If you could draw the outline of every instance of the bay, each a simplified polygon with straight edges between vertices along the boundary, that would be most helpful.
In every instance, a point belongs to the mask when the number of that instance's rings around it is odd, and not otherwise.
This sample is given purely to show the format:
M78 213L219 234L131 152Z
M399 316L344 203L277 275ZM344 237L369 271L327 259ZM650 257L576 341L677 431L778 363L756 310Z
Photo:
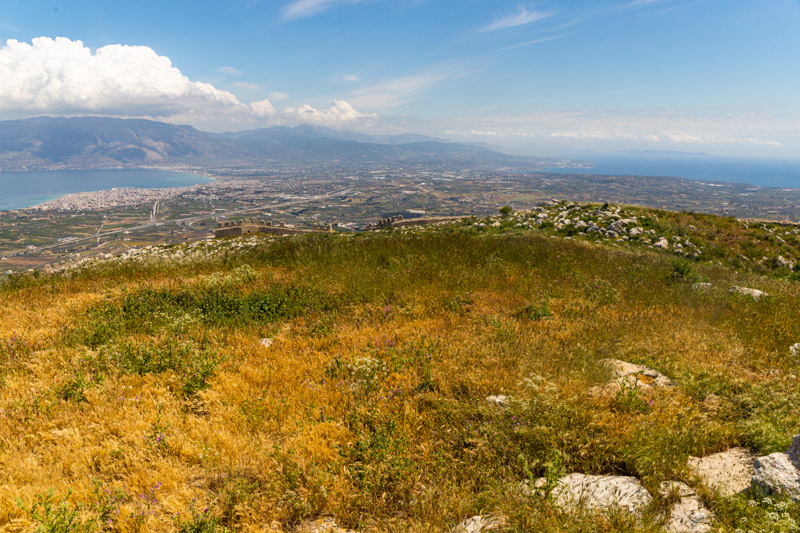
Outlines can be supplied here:
M0 210L20 209L36 205L59 198L65 194L105 190L116 188L161 188L182 187L206 183L212 180L203 176L189 173L150 169L113 169L109 170L65 170L10 172L0 172Z
M703 154L652 155L644 154L621 155L615 154L583 154L572 159L580 159L593 162L594 166L590 168L558 168L548 169L553 173L614 175L667 176L704 181L713 181L743 183L764 187L800 188L800 160L720 157Z

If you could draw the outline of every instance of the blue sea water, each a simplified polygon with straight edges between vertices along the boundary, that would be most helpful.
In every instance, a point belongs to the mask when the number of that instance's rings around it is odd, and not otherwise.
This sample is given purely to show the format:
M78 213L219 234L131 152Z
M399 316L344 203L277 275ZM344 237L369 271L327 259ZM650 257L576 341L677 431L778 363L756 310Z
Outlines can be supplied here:
M85 170L0 172L0 210L19 209L36 205L72 193L105 190L124 187L133 188L164 188L190 186L210 182L210 179L199 175L172 171L145 169L115 169L113 170Z
M591 168L556 168L549 170L554 173L617 175L669 176L696 180L744 183L765 187L800 188L800 160L774 159L727 158L698 154L664 155L643 155L589 154L571 158L594 162L595 166Z

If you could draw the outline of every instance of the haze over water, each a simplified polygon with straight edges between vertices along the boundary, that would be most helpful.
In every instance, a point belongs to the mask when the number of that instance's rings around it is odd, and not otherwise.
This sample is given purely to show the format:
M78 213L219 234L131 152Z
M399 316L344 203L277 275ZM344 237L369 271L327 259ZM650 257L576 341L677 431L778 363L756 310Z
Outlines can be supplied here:
M590 168L557 168L549 170L554 173L582 174L659 176L679 177L693 180L744 183L762 187L800 188L800 160L749 158L730 158L700 154L680 154L676 155L658 154L590 154L572 158L594 162L594 166Z
M71 193L107 190L115 188L161 188L182 187L206 183L212 180L199 175L172 171L148 169L113 169L111 170L71 170L8 172L0 172L0 210L20 209L40 204Z

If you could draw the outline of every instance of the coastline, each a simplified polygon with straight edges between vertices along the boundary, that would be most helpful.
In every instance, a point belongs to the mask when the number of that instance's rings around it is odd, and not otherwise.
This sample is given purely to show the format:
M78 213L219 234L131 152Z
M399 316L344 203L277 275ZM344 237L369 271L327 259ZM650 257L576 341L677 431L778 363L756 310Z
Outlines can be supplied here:
M56 170L9 170L0 172L0 176L14 174L35 174L34 178L40 178L41 195L24 190L12 191L7 198L11 199L8 205L0 206L0 211L23 211L95 209L111 207L131 206L172 197L198 187L219 182L219 178L193 169L154 167L141 167L132 169L94 169L76 170L72 169ZM78 190L59 192L45 192L54 188L59 189L59 181L67 183L71 172L80 173L93 173L94 183L89 179L82 183L77 181ZM145 173L140 177L113 176L118 172L138 172ZM103 183L105 176L111 176L110 183ZM202 178L202 183L198 183L190 177ZM131 186L116 184L131 182ZM153 173L164 173L160 177ZM10 179L18 179L17 175ZM137 181L144 185L137 185Z

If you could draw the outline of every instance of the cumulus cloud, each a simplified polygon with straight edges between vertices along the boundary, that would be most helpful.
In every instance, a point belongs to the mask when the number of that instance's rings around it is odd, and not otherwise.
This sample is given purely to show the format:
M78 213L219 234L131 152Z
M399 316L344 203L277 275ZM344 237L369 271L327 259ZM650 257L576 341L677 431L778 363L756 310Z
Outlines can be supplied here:
M53 39L41 37L33 40L31 44L9 39L0 49L0 110L59 113L76 113L81 112L118 115L140 115L167 116L183 111L188 107L207 106L214 108L230 108L242 105L232 93L219 90L207 83L191 81L172 65L168 58L157 55L150 47L138 46L110 45L97 49L94 53L80 41L73 41L66 38Z
M81 42L60 37L55 39L40 37L27 43L11 40L0 46L0 116L7 118L42 114L59 115L100 115L122 117L142 117L176 123L189 123L199 127L220 128L232 125L281 124L303 117L329 124L354 120L365 116L344 101L338 101L328 110L318 110L309 106L278 111L268 99L246 103L241 101L231 92L219 89L208 83L190 80L165 57L146 46L107 45L93 51ZM260 85L240 81L231 86L248 91L264 90ZM232 67L220 67L220 72L232 75L240 72ZM285 98L283 93L272 93L276 100Z
M282 112L287 121L301 122L329 126L335 126L344 123L351 123L361 120L359 119L377 118L377 115L363 113L359 111L347 102L342 100L334 100L334 105L325 110L319 110L309 105L304 105L296 108L288 107Z

